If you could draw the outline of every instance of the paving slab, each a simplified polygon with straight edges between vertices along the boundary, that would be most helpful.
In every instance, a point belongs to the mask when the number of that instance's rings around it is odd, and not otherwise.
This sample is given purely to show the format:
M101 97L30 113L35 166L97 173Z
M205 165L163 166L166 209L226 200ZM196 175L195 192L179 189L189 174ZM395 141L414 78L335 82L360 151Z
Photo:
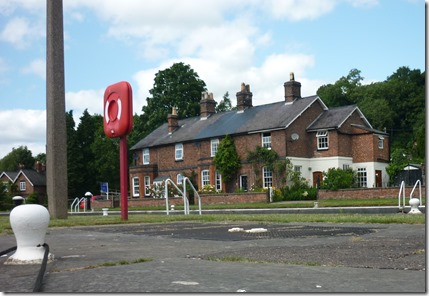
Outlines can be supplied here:
M366 292L405 293L426 292L426 238L425 225L379 224L286 223L288 224L244 222L218 223L176 222L152 224L130 224L64 228L50 228L45 239L56 259L48 264L43 281L42 292L68 293L75 292L119 293L144 292L156 293L191 292L229 292L322 293L353 293ZM6 257L0 257L0 290L4 292L32 292L40 265L17 266L5 265ZM0 241L0 250L6 250L16 244L14 235L2 235ZM241 228L245 231L230 232L235 228ZM244 232L253 229L261 229L256 232Z

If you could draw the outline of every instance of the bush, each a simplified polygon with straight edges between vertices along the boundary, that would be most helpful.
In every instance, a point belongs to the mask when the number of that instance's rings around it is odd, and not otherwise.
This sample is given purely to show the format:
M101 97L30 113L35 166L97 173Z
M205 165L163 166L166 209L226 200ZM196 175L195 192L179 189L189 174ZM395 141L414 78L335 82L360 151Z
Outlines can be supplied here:
M273 202L286 201L293 201L312 200L316 200L317 198L317 188L307 187L285 187L278 189L274 190L273 198Z
M331 190L335 190L348 188L352 188L355 183L356 179L356 172L350 168L345 170L338 168L328 168L328 172L324 172L324 179L321 188Z

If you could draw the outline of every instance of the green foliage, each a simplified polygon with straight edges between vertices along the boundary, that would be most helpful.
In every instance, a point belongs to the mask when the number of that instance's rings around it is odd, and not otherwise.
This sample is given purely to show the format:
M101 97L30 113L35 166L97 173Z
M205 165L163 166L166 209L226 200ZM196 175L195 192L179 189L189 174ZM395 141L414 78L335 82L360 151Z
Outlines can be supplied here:
M324 178L322 185L321 183L321 188L331 190L335 190L348 188L352 188L356 182L356 172L349 168L344 170L339 168L329 168L327 172L323 172Z
M253 170L255 174L255 187L262 187L261 168L265 166L273 172L274 164L278 159L278 153L273 150L265 147L257 146L254 151L249 151L247 154L247 161L252 164ZM281 171L281 167L277 170Z
M317 189L306 186L300 187L290 187L286 186L279 189L275 189L273 197L273 201L275 202L282 201L291 201L312 200L316 200L317 198Z
M190 66L183 63L175 63L169 68L158 72L155 76L153 88L149 92L151 96L147 98L147 104L143 106L140 124L135 127L143 132L140 133L145 136L167 121L167 115L171 113L172 107L177 107L177 112L179 119L191 117L199 115L200 111L201 92L206 91L206 84Z
M392 182L400 171L404 169L404 167L408 165L410 162L410 155L408 155L406 149L401 149L397 148L399 149L394 149L391 153L391 161L387 167L386 166L386 170L389 176L390 181Z
M13 207L12 196L9 190L9 194L8 191L8 186L2 182L0 182L0 211L11 210Z
M18 171L21 165L25 168L30 169L34 167L35 160L32 155L32 151L28 150L27 146L19 146L21 147L11 149L13 150L0 160L0 171Z
M213 160L213 162L218 170L221 174L223 179L226 183L230 182L236 175L241 165L239 157L233 140L230 135L226 135L225 138L220 141L217 152Z
M205 185L201 188L200 193L205 194L213 194L218 193L220 192L216 190L215 186L208 184L209 185Z
M218 112L224 112L234 110L236 109L236 107L232 107L232 105L231 101L229 97L229 92L226 92L223 97L223 99L219 102L215 108L215 111Z
M39 204L38 192L34 192L28 196L25 201L26 204Z
M406 154L411 155L411 162L418 163L424 162L425 156L424 150L425 141L425 73L417 69L411 70L407 67L400 67L397 71L387 78L385 81L362 85L362 78L359 70L353 69L346 77L342 77L333 84L324 85L319 88L317 93L326 104L330 107L342 106L352 104L357 104L366 117L375 129L384 130L389 134L389 139L392 150L399 148L408 150Z

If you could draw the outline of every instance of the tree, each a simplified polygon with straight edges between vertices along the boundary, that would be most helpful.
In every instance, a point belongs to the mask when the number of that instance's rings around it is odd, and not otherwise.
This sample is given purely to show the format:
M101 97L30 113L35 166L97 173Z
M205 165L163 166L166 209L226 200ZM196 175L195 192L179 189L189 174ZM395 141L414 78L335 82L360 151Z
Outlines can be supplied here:
M226 135L225 138L220 141L217 152L213 160L214 163L218 171L220 172L225 183L229 183L236 175L241 165L239 157L233 140L230 135Z
M100 115L94 115L93 117L95 122L99 122L99 124L96 128L93 141L91 145L91 150L94 158L91 164L91 171L95 172L96 176L95 184L99 184L101 182L109 182L109 188L119 188L120 182L119 178L120 174L119 143L119 138L109 138L104 134L103 121L103 117Z
M0 160L0 171L17 171L21 167L29 169L33 168L35 161L30 150L28 150L27 146L19 146L21 147L11 149L13 150Z
M218 112L224 112L233 110L237 107L232 107L231 101L229 97L229 92L226 92L223 97L223 98L215 108L215 111Z
M348 105L356 103L358 99L356 95L356 90L361 86L361 82L363 79L360 75L361 71L356 69L352 69L346 77L342 77L333 84L324 85L320 87L317 91L317 95L323 100L328 107L335 107Z
M142 108L143 113L141 117L141 125L136 128L140 129L143 136L148 134L167 121L167 115L171 113L172 107L176 107L179 119L196 116L200 114L200 107L201 93L206 90L206 84L190 66L182 63L175 63L169 68L158 72L155 76L153 88L149 92L151 96L147 98L147 105Z

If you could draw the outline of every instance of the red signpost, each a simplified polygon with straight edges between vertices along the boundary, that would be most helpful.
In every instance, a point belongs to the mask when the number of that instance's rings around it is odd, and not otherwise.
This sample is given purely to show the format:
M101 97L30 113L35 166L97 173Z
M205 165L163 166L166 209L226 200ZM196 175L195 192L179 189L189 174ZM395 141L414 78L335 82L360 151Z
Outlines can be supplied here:
M126 137L131 131L133 126L132 107L132 90L131 85L127 82L123 81L109 86L106 89L104 95L104 132L108 138L120 137L120 171L121 211L121 216L122 220L128 220L128 173L127 142Z

